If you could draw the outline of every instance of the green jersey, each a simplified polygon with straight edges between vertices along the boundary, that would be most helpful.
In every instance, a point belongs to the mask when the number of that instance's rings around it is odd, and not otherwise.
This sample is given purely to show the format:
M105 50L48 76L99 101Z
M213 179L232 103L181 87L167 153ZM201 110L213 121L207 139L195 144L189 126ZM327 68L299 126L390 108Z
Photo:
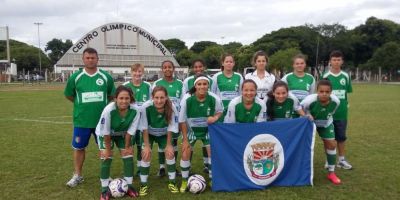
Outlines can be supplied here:
M178 79L174 78L172 82L169 82L162 78L160 79L159 79L153 83L153 88L156 86L163 86L167 91L170 99L177 109L178 111L179 109L179 104L181 99L183 95L182 91L183 85L182 81Z
M340 103L340 100L333 94L331 94L329 103L326 105L322 105L319 100L317 94L313 94L308 96L301 102L301 105L304 110L307 114L311 114L312 117L313 115L315 125L318 127L326 128L330 126L332 124L333 120L333 116L335 112L338 108Z
M91 75L86 72L84 68L72 74L68 81L63 94L67 97L74 97L73 117L73 121L74 127L89 128L95 128L102 112L105 106L107 105L109 96L113 96L115 92L115 88L113 80L111 76L105 71L98 69L97 72Z
M207 119L209 116L213 116L217 113L223 113L223 106L221 101L218 96L212 93L213 92L208 92L204 100L200 102L195 95L186 94L183 98L180 105L181 109L179 113L179 122L181 123L186 122L191 130L196 134L203 134L208 132L208 128Z
M140 126L140 130L147 130L149 134L150 135L157 136L161 136L165 135L169 132L174 132L174 133L178 132L178 114L175 108L173 106L173 112L172 117L170 122L166 122L165 115L164 111L163 113L158 112L152 100L149 100L142 105L142 112Z
M132 91L134 95L135 101L135 103L139 106L140 106L145 102L150 99L151 95L151 84L143 80L139 86L136 86L130 81L127 82L126 82L122 85L129 87Z
M292 72L290 73L285 75L281 80L287 83L288 85L289 91L300 101L301 101L307 96L311 94L315 93L315 80L313 76L307 73L302 77L299 77Z
M196 75L194 75L187 77L183 82L183 88L182 93L185 94L194 86L195 76ZM209 90L211 90L212 89L213 81L211 77L207 75L207 77L209 80Z
M114 136L123 136L127 133L134 136L138 127L140 116L140 112L138 111L138 107L133 104L129 105L127 112L122 117L117 106L115 102L112 102L106 106L103 111L100 119L96 127L96 135L101 136L107 135Z
M261 122L266 121L266 107L264 103L257 97L255 97L254 102L251 108L247 110L244 104L242 96L238 96L231 101L228 106L227 114L225 117L224 122L227 123L234 123L238 122L241 123L246 123Z
M234 98L241 95L241 87L243 83L243 77L238 73L234 72L231 77L226 77L223 72L217 72L213 77L213 87L212 92L216 94L222 101L225 109L225 111L228 107L229 102Z
M332 86L332 93L336 95L340 100L340 105L333 117L335 121L336 120L347 120L348 116L348 98L347 93L351 93L352 91L351 79L347 73L343 71L339 71L341 72L337 74L334 74L330 71L325 74L324 74L323 78L326 78L331 82Z
M267 111L268 109L272 109L272 119L268 119L271 120L278 120L289 119L293 118L295 113L297 113L297 111L301 110L301 107L299 101L294 94L293 94L289 92L288 96L284 102L280 103L278 102L274 99L271 101L273 101L272 108L267 107ZM269 100L268 96L264 99L264 103L267 104L268 99Z

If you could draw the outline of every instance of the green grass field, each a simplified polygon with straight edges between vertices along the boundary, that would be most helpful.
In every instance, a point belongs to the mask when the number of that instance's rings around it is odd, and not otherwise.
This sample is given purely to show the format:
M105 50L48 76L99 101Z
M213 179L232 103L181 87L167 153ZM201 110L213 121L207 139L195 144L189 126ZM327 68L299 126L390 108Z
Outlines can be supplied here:
M97 156L98 152L93 139L89 145L84 170L85 182L76 188L71 189L64 185L71 176L73 171L72 162L71 138L72 126L71 120L72 104L63 97L63 85L0 85L0 143L3 148L0 152L0 199L4 200L13 199L98 199L100 192L99 171L100 162ZM170 194L166 186L167 177L161 178L156 177L157 156L153 156L153 165L149 181L150 187L150 194L142 199L254 199L258 198L277 199L400 199L400 193L400 128L400 85L384 85L354 84L354 94L350 94L350 119L348 132L347 157L354 167L351 171L337 169L337 174L342 180L343 184L339 186L332 185L325 177L326 171L322 168L326 158L322 148L322 142L317 138L316 142L314 164L314 187L274 187L261 191L247 191L231 193L214 193L207 189L205 193L199 195L185 194ZM112 165L112 177L122 177L122 162L117 156ZM202 166L200 146L196 146L194 161L194 171L201 172ZM139 180L136 176L134 182L136 187Z

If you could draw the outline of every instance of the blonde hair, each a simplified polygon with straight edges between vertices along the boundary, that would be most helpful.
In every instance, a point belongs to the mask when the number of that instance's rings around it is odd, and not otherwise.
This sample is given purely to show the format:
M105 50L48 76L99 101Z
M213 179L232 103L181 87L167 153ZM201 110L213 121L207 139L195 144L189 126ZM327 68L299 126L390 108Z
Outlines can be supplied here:
M135 71L139 69L139 68L143 70L141 71L144 71L144 65L139 63L136 63L131 66L131 71Z

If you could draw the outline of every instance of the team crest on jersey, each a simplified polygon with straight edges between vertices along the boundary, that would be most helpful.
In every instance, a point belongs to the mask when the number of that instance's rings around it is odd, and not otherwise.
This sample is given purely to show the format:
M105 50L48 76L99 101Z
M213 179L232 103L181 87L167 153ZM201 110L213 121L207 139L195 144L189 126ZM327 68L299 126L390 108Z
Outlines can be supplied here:
M346 86L346 80L347 79L344 78L340 79L340 84L344 86L345 84Z
M251 139L247 145L243 157L243 163L246 174L251 181L256 184L265 186L271 183L278 177L282 170L284 166L284 154L283 149L281 144L277 138L270 134L259 134Z
M286 111L285 116L285 118L290 118L291 114L290 116L291 112L290 111Z
M99 86L102 86L104 84L104 80L99 78L96 80L96 84Z

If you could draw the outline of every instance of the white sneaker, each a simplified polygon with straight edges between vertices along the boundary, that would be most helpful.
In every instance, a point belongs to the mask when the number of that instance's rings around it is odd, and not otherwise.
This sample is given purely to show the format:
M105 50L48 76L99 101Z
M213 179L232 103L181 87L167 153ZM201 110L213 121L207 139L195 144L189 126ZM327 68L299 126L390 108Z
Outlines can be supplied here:
M347 161L346 160L342 160L338 162L337 166L338 168L342 168L347 170L351 170L352 169L352 165Z
M74 174L72 178L65 184L70 187L74 187L76 186L84 181L83 177L76 174Z

